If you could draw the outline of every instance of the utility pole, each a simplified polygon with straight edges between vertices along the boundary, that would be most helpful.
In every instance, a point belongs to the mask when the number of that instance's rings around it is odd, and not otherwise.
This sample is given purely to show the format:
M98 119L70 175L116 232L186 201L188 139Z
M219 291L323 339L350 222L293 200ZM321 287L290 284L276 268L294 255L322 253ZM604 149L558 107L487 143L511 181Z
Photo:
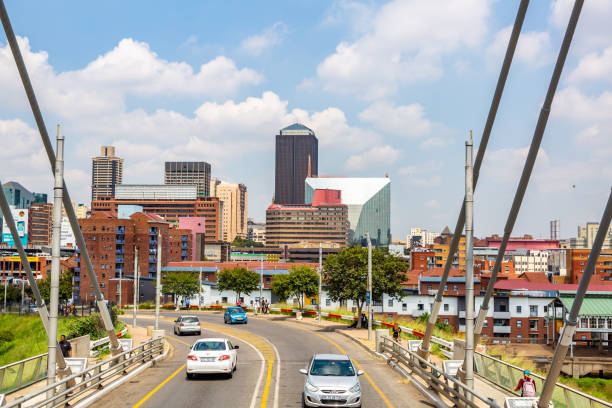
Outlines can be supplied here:
M548 408L558 378L569 347L573 340L574 333L576 329L578 316L581 307L600 254L602 246L607 234L610 224L612 216L612 191L611 191L591 250L574 300L559 340L549 369L542 390L538 404L538 408Z
M61 228L64 162L63 158L64 152L64 137L58 134L57 139L54 188L53 229L52 240L52 255L50 285L49 323L48 342L48 350L47 385L55 384L56 380L57 327L58 323L59 289ZM55 388L51 388L47 393L47 398L52 398L55 392Z
M475 190L481 165L483 161L493 126L509 72L529 3L529 0L521 0L507 48L494 93L474 163L473 170L473 187ZM445 264L439 287L443 288L446 284L449 275L453 257L457 251L460 237L464 227L465 219L465 207L463 201L454 231L454 235L449 248L448 257ZM427 325L423 340L417 352L421 358L429 359L431 338L434 330L442 300L442 291L438 291L431 312Z
M260 282L259 301L259 305L261 311L262 309L262 299L263 279L263 256L261 256L260 259Z
M198 301L199 309L201 312L202 294L202 267L200 267L199 272L199 288L198 293L199 297Z
M137 300L138 284L137 276L138 274L138 249L135 245L134 264L134 270L133 277L134 283L133 306L133 327L136 327Z
M156 283L156 289L155 312L155 325L154 323L155 331L159 329L160 300L161 292L161 274L162 252L162 238L161 231L158 226L157 258Z
M473 148L472 133L470 130L470 140L466 143L465 186L465 208L466 220L465 224L466 238L466 292L465 296L466 312L466 327L465 358L463 366L465 371L465 383L469 390L474 390L474 373L473 369L474 357L474 339L473 335L474 323L474 266L473 243L473 170L472 166L473 154ZM466 396L467 400L473 401L473 392ZM443 291L443 286L438 289Z
M318 273L319 271L318 292L319 296L318 297L318 323L320 326L321 322L321 318L322 308L321 302L322 296L322 243L320 243L319 248L319 264Z
M119 308L121 311L122 307L122 269L124 268L120 268L119 271L119 297L118 295Z
M368 340L372 340L372 250L371 241L370 237L369 232L366 232L366 236L368 248L367 283L367 288L366 297L368 317L367 321L368 323ZM360 315L358 318L360 319Z
M4 315L7 311L7 288L9 280L12 279L12 276L7 274L7 275L4 280L4 298L3 313ZM1 189L1 185L0 187Z

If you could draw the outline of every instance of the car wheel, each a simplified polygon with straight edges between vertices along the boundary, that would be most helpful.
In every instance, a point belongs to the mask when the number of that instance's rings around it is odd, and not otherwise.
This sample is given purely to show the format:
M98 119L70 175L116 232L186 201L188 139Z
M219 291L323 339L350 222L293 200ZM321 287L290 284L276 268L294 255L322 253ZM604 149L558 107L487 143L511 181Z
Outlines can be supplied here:
M197 335L200 336L201 335L201 331L197 332Z
M303 392L302 395L301 407L304 408L306 407L305 401L305 397Z
M227 376L230 380L231 379L233 378L233 371L230 371Z
M187 373L186 376L188 380L193 379L193 374L189 373Z

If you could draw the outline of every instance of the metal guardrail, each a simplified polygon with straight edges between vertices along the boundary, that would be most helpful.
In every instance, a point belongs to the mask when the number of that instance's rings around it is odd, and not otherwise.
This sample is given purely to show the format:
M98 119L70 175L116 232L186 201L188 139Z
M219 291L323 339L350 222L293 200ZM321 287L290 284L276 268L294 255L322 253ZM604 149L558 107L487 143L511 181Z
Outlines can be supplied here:
M396 361L410 371L415 374L426 382L428 388L434 391L449 401L450 405L474 408L485 406L496 408L501 408L496 402L475 392L462 383L456 378L446 373L441 369L388 337L383 337L381 346L383 353L388 353L391 359L388 361Z
M128 373L130 369L150 361L163 353L164 345L163 337L150 340L105 361L88 368L83 371L64 378L57 382L6 404L5 408L18 408L61 407L72 405L96 391L112 384ZM46 392L54 388L56 394L51 398L46 398ZM70 380L75 380L77 384L72 387L68 386Z
M96 357L99 353L99 351L93 350L96 348L100 346L105 345L110 343L110 340L108 336L97 340L90 341L90 346L89 344L90 352L90 356L92 357ZM121 338L122 337L128 332L127 328L125 328L116 334L117 338Z
M47 358L48 354L44 353L16 362L0 367L0 394L4 394L19 390L47 377Z
M523 376L524 369L501 360L476 351L474 369L476 374L501 387L510 394L519 395L514 389L518 382ZM555 408L612 408L612 404L557 382L552 398L553 403ZM535 381L538 394L542 389L545 377L532 373L531 376Z

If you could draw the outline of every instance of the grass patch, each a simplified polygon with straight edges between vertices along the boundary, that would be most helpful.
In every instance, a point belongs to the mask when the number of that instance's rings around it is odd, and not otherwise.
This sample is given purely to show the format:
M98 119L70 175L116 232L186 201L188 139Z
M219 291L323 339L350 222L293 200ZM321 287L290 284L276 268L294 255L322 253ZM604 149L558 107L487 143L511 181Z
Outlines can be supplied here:
M612 379L583 377L578 379L572 378L560 378L560 382L568 386L589 394L606 401L612 401Z

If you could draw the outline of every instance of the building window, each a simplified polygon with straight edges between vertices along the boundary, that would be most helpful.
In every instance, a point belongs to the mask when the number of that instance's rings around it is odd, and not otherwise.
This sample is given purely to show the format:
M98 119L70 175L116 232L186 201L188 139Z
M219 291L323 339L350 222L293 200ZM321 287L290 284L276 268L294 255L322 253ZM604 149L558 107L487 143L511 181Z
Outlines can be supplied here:
M499 307L499 311L502 312L506 312L507 306L506 304L500 304Z
M530 307L529 305L530 311L530 316L534 317L537 316L538 316L538 309L537 305L531 305Z
M516 307L516 313L518 314L522 313L522 306L518 305Z
M518 334L517 337L517 342L520 343L522 342L522 335Z
M326 301L326 306L329 306L327 307L331 306L331 299L327 298Z
M449 325L449 320L450 319L446 318L443 320L445 325Z
M532 320L529 321L529 324L530 330L537 330L538 326L537 328L537 320L532 319Z
M221 303L227 303L228 299L227 297L222 297L221 301L223 302Z
M587 336L586 335L582 335L581 338L581 340L586 341L587 340Z
M516 323L516 327L520 329L521 327L522 329L522 322L521 320L517 320Z
M543 323L544 327L547 328L548 326L548 321L546 318Z
M388 300L388 307L393 307L393 300L392 298Z
M453 285L453 290L454 292L458 292L458 285Z
M544 314L547 314L548 312L548 306L544 305L546 306L543 306L543 310Z
M417 310L422 311L424 310L424 304L421 304L421 303L417 305Z
M488 325L488 320L485 318L483 321L483 327L487 327Z
M427 290L430 291L432 290L432 285L427 285Z
M404 303L402 305L402 311L407 311L407 305L408 304Z
M446 312L450 311L449 310L449 304L443 304L443 310Z

